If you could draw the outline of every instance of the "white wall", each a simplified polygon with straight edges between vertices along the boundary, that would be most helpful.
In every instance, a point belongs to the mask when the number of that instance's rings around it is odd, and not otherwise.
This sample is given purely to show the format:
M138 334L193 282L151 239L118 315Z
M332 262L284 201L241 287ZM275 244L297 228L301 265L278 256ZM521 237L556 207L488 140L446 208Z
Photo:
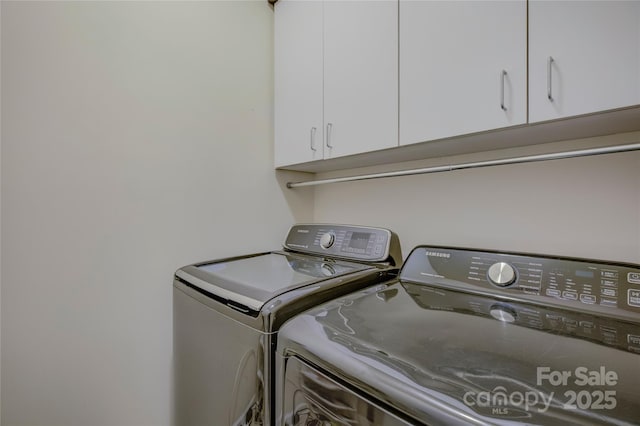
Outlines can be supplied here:
M352 222L389 227L399 234L405 258L412 247L421 244L445 245L552 254L633 262L640 263L640 152L608 155L442 173L344 183L315 187L315 220L321 222ZM383 171L451 164L606 145L640 142L640 132L605 137L438 159L379 167L320 174L316 178L355 175ZM309 191L301 187L295 191Z
M281 181L293 178L273 172L272 135L272 12L265 0L217 2L2 2L2 192L2 425L127 425L165 425L171 422L171 276L177 267L200 260L278 247L290 223L312 219L312 195L285 190Z
M1 355L2 351L1 338L1 323L1 308L2 278L2 245L0 241L0 424L2 416L1 404L1 385L2 381L1 376ZM2 136L2 102L0 102L0 189L2 186L2 175L1 171L2 157ZM2 203L1 190L0 193L0 237L2 233ZM2 22L2 9L0 6L0 43L1 45ZM0 83L2 79L1 53L0 55ZM0 99L1 97L2 85L0 84Z

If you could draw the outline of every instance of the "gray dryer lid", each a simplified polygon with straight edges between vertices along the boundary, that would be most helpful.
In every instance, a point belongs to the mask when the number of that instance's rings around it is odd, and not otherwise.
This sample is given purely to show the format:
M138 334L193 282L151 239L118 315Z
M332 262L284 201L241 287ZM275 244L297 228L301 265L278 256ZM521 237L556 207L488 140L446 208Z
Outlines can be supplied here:
M513 424L517 423L553 425L580 424L636 424L640 416L640 324L545 306L540 306L412 283L392 282L389 286L382 284L338 299L307 311L285 324L278 337L278 352L282 355L294 354L367 394L377 403L391 407L423 424Z
M259 311L266 302L282 293L350 273L376 268L374 266L356 263L283 252L272 252L189 265L178 270L175 276L212 295L225 299L241 309L243 306L254 312Z

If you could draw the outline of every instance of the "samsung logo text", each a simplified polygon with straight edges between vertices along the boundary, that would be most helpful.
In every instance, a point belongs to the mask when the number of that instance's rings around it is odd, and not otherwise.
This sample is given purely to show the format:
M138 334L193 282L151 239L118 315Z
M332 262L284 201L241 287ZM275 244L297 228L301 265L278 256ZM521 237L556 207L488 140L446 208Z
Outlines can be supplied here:
M447 258L447 259L451 257L451 254L449 253L437 252L431 251L427 251L426 254L426 256L435 257Z

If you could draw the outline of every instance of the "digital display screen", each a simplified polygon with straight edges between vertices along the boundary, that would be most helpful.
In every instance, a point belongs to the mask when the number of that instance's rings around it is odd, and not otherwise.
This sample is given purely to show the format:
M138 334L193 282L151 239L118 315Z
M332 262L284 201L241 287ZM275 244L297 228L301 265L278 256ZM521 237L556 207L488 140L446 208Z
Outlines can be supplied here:
M593 278L594 276L594 275L593 271L583 270L577 270L576 269L575 274L577 277L588 278Z
M349 242L349 247L356 249L366 249L368 244L369 239L371 234L369 233L353 232L351 238Z

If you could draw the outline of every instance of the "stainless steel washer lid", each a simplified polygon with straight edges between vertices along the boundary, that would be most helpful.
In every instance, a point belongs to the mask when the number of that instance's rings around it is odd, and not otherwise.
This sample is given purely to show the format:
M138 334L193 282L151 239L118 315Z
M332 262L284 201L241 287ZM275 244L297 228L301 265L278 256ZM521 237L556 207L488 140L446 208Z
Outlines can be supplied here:
M513 302L423 285L398 282L386 288L378 287L356 293L308 311L285 324L279 333L278 352L286 356L297 356L321 368L374 398L424 424L543 424L636 424L640 417L640 324L609 319L560 309Z
M176 272L176 276L186 282L208 293L233 302L235 307L241 309L245 307L249 310L257 312L269 300L289 290L327 279L358 271L376 268L372 266L341 261L332 261L322 258L279 252L272 252L257 255L192 265L182 268Z

